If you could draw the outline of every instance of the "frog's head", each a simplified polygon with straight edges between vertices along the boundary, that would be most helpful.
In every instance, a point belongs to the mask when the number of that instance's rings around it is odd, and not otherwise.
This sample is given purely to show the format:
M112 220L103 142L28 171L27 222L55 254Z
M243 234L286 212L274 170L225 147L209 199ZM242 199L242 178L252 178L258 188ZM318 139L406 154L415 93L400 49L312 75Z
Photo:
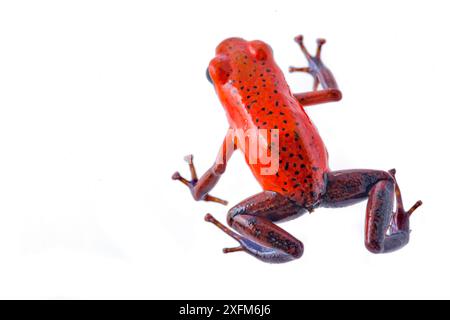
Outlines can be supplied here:
M261 66L266 60L273 59L271 47L265 43L259 40L251 41L247 41L241 38L230 38L221 42L216 49L216 55L211 61L207 70L207 77L209 81L217 86L223 85L231 80L238 81L249 81L258 77L257 66Z

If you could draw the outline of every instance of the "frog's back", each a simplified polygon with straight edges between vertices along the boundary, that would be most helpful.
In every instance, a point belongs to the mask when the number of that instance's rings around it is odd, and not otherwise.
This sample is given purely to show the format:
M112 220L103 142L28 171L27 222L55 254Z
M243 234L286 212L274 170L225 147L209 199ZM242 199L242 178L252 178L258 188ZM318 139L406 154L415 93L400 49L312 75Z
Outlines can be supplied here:
M274 191L287 196L301 205L310 208L314 207L325 188L324 173L328 171L328 160L326 148L316 128L296 99L291 95L289 90L274 90L278 91L270 96L267 101L262 100L260 104L253 105L254 112L250 112L253 127L258 129L279 130L274 137L278 138L278 169L276 173L267 175L262 174L267 165L259 163L249 165L253 173L264 189ZM270 143L268 148L272 149Z
M225 109L231 128L244 130L255 129L277 130L279 156L278 161L278 169L272 174L264 174L264 169L269 165L258 162L253 165L249 159L248 150L242 150L254 175L264 190L271 190L287 196L298 203L308 208L314 207L325 187L324 174L328 169L327 150L317 130L300 104L292 94L281 70L274 61L270 47L261 41L254 41L248 42L242 39L234 38L226 40L219 45L216 51L216 58L212 60L209 69L216 81L216 90ZM267 148L273 151L270 142Z

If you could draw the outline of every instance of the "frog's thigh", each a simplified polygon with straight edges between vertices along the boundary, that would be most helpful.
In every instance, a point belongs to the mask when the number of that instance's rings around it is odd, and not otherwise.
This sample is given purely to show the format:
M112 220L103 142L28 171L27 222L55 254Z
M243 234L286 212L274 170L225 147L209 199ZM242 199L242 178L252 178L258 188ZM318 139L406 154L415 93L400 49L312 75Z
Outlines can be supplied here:
M421 205L422 201L418 201L409 211L404 210L400 189L395 179L395 170L393 169L388 172L373 170L347 170L331 172L327 174L328 182L327 189L322 201L322 206L329 207L340 207L347 206L368 198L368 202L366 211L365 243L368 250L374 253L385 253L397 250L405 246L409 241L410 230L409 229L409 217L414 210ZM393 212L394 202L394 197L396 197L396 208Z
M241 234L246 237L241 244L247 252L266 262L283 262L299 258L303 255L303 244L293 236L272 222L284 220L300 215L307 211L287 198L275 192L265 191L249 198L240 203L231 209L228 214L227 221L230 226Z
M238 215L242 214L264 218L265 218L273 222L280 222L290 220L304 214L307 210L301 207L288 198L274 191L264 191L244 200L230 209L228 213L227 222L231 225L231 220Z

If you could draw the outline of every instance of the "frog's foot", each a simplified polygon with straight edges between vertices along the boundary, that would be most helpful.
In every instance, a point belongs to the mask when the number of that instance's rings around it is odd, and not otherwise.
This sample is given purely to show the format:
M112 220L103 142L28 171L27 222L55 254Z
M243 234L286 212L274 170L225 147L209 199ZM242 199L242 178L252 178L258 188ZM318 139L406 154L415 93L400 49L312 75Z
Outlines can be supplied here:
M289 250L284 250L273 247L265 246L242 236L228 228L221 223L208 213L205 217L205 220L212 223L228 235L237 241L241 245L237 247L227 248L223 248L223 253L229 253L241 251L245 252L264 262L273 263L281 263L288 262L301 257L303 250L303 245L299 242L298 251L294 252L289 252ZM282 241L279 234L274 231L269 231L269 234L272 240L273 244L278 243L279 246L287 244L289 241L286 240ZM256 227L256 233L261 232L257 226ZM252 221L256 219L255 217L249 217ZM263 224L261 227L265 227Z
M299 44L301 50L307 59L309 63L321 61L321 53L323 45L326 43L326 40L322 38L316 39L317 47L315 55L316 56L312 56L307 49L304 44L302 35L298 35L294 40ZM290 67L289 70L290 72L294 72L298 71L303 72L309 72L313 71L309 68L302 68Z
M392 234L401 231L405 231L409 232L409 219L413 212L422 205L422 201L420 200L415 203L409 210L405 211L403 204L401 193L398 183L395 178L396 170L392 169L387 172L393 177L395 184L396 209L396 212L394 212L391 223L388 231Z
M326 40L321 38L317 39L317 47L315 56L311 55L306 48L303 42L303 37L304 36L300 35L295 38L295 41L299 44L300 48L304 54L307 59L309 66L307 67L292 67L294 66L289 67L289 72L305 72L310 74L313 76L314 80L313 90L316 91L320 83L319 75L321 71L324 66L321 59L321 55L322 47L326 42Z
M190 169L191 175L191 179L190 181L181 176L178 171L173 174L172 177L173 180L178 180L188 187L192 194L195 200L201 200L214 202L226 205L228 204L228 202L219 198L212 196L207 193L201 196L197 195L199 194L198 189L198 185L199 179L198 179L195 167L193 163L193 155L187 155L184 159L188 164Z

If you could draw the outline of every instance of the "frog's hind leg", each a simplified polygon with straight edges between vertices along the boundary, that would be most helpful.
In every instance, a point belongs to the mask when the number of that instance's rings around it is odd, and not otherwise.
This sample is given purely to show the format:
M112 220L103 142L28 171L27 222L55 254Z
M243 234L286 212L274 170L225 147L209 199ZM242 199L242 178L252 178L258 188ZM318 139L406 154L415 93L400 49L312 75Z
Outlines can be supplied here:
M322 206L327 207L343 207L367 199L365 234L365 244L367 249L373 253L388 253L399 249L405 246L409 241L410 232L409 225L409 219L414 210L418 208L423 202L417 201L415 205L407 211L404 210L401 194L398 184L395 178L395 170L393 169L388 172L373 170L346 170L327 173L327 189L322 201ZM394 196L396 199L396 210L393 212L394 202Z
M303 253L303 244L297 239L284 230L272 222L292 219L306 212L306 209L302 208L287 198L275 192L269 191L265 191L247 199L230 209L227 219L228 224L239 233L234 232L219 222L210 214L206 215L205 220L214 224L227 234L239 242L239 247L223 249L224 253L243 251L265 262L272 263L281 263L290 261L301 257Z
M303 42L303 36L299 35L294 39L299 45L308 62L308 67L290 67L288 72L305 72L310 74L314 79L313 91L304 93L294 94L295 98L304 106L314 105L317 104L337 101L341 100L342 94L331 71L326 67L322 61L321 56L322 46L326 43L325 39L317 39L317 48L315 56L310 55ZM322 86L323 90L317 91L319 84Z

